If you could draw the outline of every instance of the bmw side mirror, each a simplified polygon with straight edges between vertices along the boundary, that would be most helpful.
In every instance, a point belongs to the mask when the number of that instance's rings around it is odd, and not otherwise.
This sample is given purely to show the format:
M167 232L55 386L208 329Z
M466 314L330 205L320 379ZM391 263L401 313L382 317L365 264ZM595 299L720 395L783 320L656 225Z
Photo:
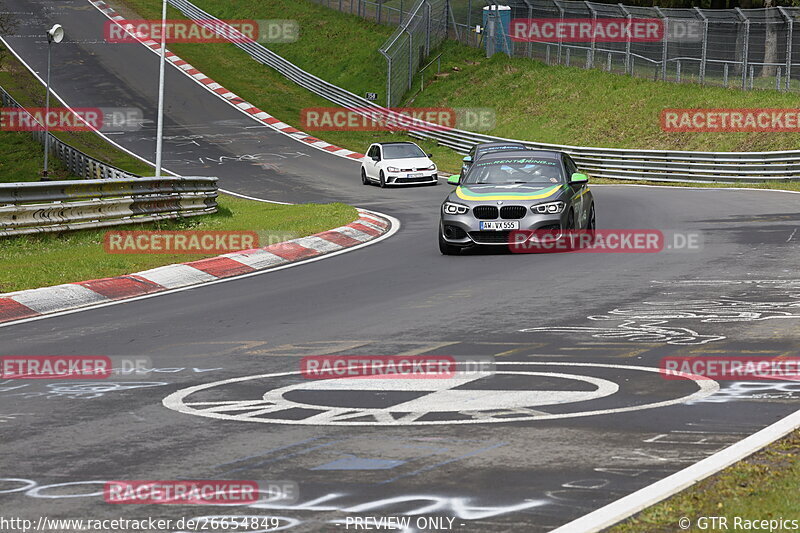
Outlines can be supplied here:
M376 162L379 162L380 160L380 156L372 156L372 158L371 159Z
M448 184L455 185L459 185L460 179L460 175L452 175L447 179Z
M428 158L434 157L433 156L433 154L432 153L428 153L426 154Z
M587 183L589 179L587 175L582 173L573 173L571 176L570 183L573 184L582 184Z
M467 163L471 163L472 162L472 158L469 154L462 159L463 162Z

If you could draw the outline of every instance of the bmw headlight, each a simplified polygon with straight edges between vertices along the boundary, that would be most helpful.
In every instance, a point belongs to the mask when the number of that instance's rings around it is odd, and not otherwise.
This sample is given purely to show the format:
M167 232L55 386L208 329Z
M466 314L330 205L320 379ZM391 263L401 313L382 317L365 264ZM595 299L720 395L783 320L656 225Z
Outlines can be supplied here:
M444 214L454 215L459 214L464 214L468 212L469 208L463 205L455 203L449 202L445 202L442 207L442 210Z
M531 209L533 212L543 214L560 214L565 209L566 205L563 201L559 201L554 202L544 203L532 206Z
M396 167L389 166L386 170L389 172L399 172L399 169Z
M433 170L437 170L435 169L437 168L435 164L431 164L430 166L425 169L431 171Z

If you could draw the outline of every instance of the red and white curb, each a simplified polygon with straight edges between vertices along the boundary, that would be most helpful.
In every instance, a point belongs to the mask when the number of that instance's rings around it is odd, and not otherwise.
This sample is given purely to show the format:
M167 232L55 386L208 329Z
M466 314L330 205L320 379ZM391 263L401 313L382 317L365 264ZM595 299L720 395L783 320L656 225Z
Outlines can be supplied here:
M169 265L127 275L15 292L0 295L0 323L4 323L144 296L155 293L195 286L228 278L270 269L359 246L384 236L392 230L393 225L390 220L368 211L359 210L359 218L350 224L320 233L260 248L245 250L185 263Z
M281 121L238 96L210 78L172 52L167 49L165 53L165 59L199 84L259 122L294 139L326 152L342 157L355 160L361 160L365 155L333 145L299 130ZM103 13L106 17L115 22L134 38L155 53L160 55L161 43L151 39L141 39L134 33L126 29L124 25L128 21L102 0L88 0L93 6Z

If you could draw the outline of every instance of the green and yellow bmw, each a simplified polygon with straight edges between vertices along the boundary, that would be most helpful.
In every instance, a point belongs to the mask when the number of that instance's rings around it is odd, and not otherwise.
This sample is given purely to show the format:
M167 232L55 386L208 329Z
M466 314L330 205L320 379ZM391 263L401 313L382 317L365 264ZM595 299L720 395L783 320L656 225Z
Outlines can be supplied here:
M452 175L448 182L457 186L442 204L439 231L439 245L441 253L448 255L457 254L463 249L478 246L508 246L511 233L518 230L545 231L556 233L568 230L594 230L596 225L594 201L588 185L588 176L579 172L576 165L569 155L558 151L530 150L514 150L488 154L475 162L464 176Z

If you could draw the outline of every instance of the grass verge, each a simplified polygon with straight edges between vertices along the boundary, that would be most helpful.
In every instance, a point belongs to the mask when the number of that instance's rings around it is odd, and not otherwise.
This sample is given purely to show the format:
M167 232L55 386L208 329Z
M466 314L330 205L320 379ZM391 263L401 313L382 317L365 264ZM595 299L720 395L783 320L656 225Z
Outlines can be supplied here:
M164 222L123 226L93 230L83 230L58 234L47 234L0 239L0 293L127 274L169 264L200 259L209 255L163 254L107 254L103 246L103 237L107 231L126 230L243 230L259 232L261 245L266 245L264 234L292 235L288 238L306 236L347 224L358 218L355 208L341 204L325 204L283 205L252 201L222 195L219 200L219 213Z
M670 498L649 508L626 521L610 529L608 533L671 533L682 530L678 525L680 518L687 517L691 522L690 532L735 530L752 532L787 531L797 531L796 527L782 528L734 526L735 516L747 520L766 520L782 518L799 521L796 488L800 482L800 463L797 459L800 452L800 433L795 432L764 449ZM711 527L711 521L704 529L700 517L718 516L727 518L728 528Z

